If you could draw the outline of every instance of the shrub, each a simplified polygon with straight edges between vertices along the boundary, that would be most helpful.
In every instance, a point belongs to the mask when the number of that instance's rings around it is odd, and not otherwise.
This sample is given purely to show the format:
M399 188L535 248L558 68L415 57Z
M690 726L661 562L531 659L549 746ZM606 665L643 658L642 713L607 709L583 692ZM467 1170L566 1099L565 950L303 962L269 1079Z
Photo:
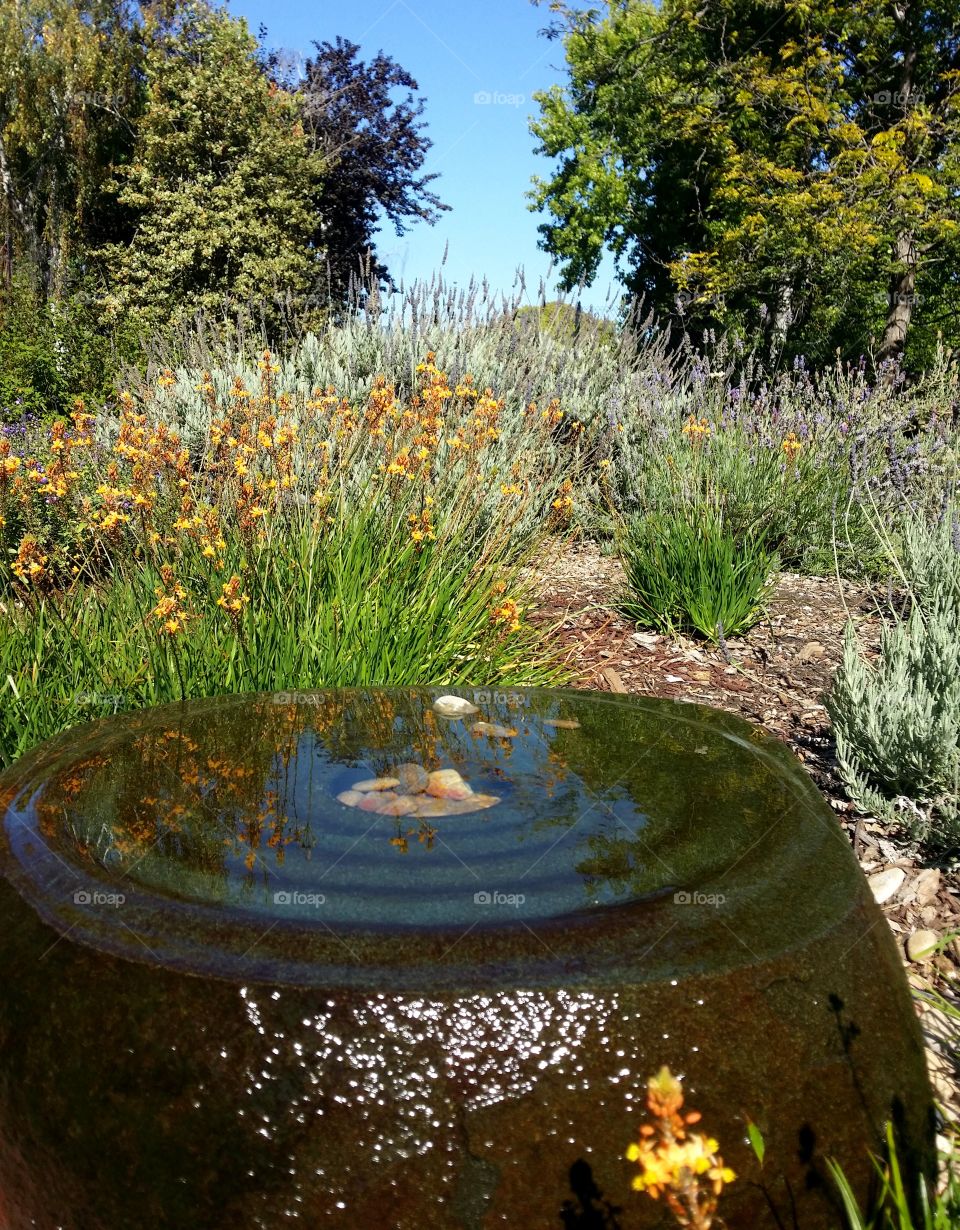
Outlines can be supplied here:
M191 450L167 421L164 376L142 410L126 395L116 419L76 409L69 419L0 440L0 575L10 595L0 647L0 683L12 696L0 709L0 758L9 760L58 729L107 711L214 693L364 684L550 683L564 677L555 657L522 619L528 595L522 569L543 527L565 501L563 482L552 485L536 444L551 428L539 415L527 419L527 451L502 472L496 460L502 403L465 383L457 392L430 360L421 365L419 392L404 402L382 381L359 407L329 392L297 401L275 389L276 363L266 353L253 389L235 382L220 397L212 381L204 381L210 422Z
M735 536L713 509L696 506L691 510L641 516L631 521L620 543L630 593L623 603L623 612L636 621L670 632L693 629L713 641L747 631L760 618L778 562L761 537L747 533Z
M940 849L952 847L960 838L958 790L960 783L960 631L957 606L943 600L934 602L925 610L916 605L906 620L897 620L883 630L879 660L873 666L866 661L851 624L847 628L843 658L826 702L835 731L838 767L849 795L861 810L898 822L912 836Z
M910 515L902 520L899 557L894 561L914 600L924 607L943 602L956 607L960 612L960 511L951 499L945 503L939 517L933 522L922 516Z

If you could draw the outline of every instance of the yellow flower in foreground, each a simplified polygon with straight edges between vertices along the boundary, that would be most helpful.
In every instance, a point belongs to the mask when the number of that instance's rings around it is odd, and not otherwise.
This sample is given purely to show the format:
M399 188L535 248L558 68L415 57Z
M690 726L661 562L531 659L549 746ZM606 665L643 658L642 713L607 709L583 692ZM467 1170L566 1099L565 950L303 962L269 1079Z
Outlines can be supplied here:
M27 534L23 536L11 567L12 571L19 581L26 584L30 583L37 584L45 578L48 558L33 535Z
M654 1121L641 1126L639 1141L628 1146L625 1157L640 1166L640 1173L632 1179L634 1189L663 1200L680 1225L699 1230L709 1230L714 1221L718 1200L724 1185L733 1181L736 1176L718 1154L718 1141L705 1135L687 1130L702 1117L698 1112L681 1113L684 1099L681 1084L666 1066L650 1079L647 1086L647 1107Z

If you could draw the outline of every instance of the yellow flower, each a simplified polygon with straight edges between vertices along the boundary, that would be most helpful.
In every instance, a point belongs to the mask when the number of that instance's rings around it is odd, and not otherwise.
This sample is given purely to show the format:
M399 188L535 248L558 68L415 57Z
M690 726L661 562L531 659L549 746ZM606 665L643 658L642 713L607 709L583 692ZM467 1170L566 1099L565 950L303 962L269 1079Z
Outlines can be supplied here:
M217 599L217 605L224 609L235 621L250 601L249 596L241 591L241 578L235 573L227 582L223 584L221 597Z
M698 421L695 415L690 414L682 430L682 434L688 437L691 443L699 443L710 436L712 429L707 419L702 417Z
M804 446L794 432L790 432L782 443L782 450L790 461L794 460Z
M701 1118L698 1112L682 1114L683 1094L680 1083L665 1066L647 1084L647 1107L655 1122L641 1125L639 1141L628 1146L625 1157L640 1166L640 1173L633 1178L632 1187L657 1199L662 1198L680 1225L708 1227L712 1224L722 1187L736 1178L734 1172L724 1165L718 1154L718 1143L714 1138L687 1129Z
M520 609L515 600L505 598L501 603L493 608L491 612L491 618L494 623L502 625L510 632L515 632L520 630L522 626L520 615Z

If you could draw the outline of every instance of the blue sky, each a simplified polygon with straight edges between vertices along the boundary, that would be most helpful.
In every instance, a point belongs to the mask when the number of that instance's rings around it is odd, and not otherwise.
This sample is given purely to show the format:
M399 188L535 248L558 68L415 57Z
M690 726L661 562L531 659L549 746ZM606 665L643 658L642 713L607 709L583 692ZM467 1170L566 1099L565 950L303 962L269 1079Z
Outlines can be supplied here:
M425 169L441 173L433 187L451 208L433 227L418 223L399 239L389 224L380 231L377 248L396 279L426 278L439 268L446 245L448 253L444 279L464 286L471 276L486 277L494 289L510 293L518 264L525 269L529 297L535 298L540 279L548 274L550 258L537 247L539 216L528 211L525 196L532 174L548 175L550 161L534 154L535 141L528 128L528 117L536 112L534 92L562 79L563 48L538 34L550 19L548 6L535 7L527 0L371 0L230 0L230 11L246 18L254 34L262 23L268 29L267 45L304 57L312 52L312 43L341 35L360 45L363 60L382 49L415 76L427 103L424 117L433 143ZM612 272L606 263L599 279L583 299L590 305L604 302Z

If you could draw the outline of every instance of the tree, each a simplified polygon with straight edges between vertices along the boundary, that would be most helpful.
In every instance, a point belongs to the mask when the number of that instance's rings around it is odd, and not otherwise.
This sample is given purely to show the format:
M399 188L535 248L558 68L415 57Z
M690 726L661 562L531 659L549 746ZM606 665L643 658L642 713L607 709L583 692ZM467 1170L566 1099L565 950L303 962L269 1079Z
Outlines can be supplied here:
M305 124L313 149L329 169L313 198L316 220L312 238L315 247L326 254L328 287L333 299L344 299L351 281L363 271L375 278L388 279L388 271L375 255L374 240L381 212L401 236L411 220L435 223L440 212L449 208L427 187L438 175L420 173L431 143L423 134L424 125L420 120L426 101L414 98L419 86L412 76L381 51L368 63L358 60L359 46L339 37L333 42L314 43L318 55L307 63L302 92ZM407 92L399 102L392 98L396 88Z
M242 22L199 3L187 6L175 27L151 33L144 65L145 100L130 161L116 169L116 200L122 211L124 236L98 250L109 280L105 303L112 317L130 313L144 325L156 326L203 309L218 311L229 301L232 311L249 304L270 318L282 294L304 295L315 282L319 256L312 245L315 226L312 204L322 181L323 161L306 140L298 100L269 81L261 69L256 41Z
M532 126L542 152L559 161L550 180L536 180L532 203L551 217L541 228L542 246L562 260L567 288L593 277L604 249L612 249L626 285L687 325L765 331L770 345L809 349L822 358L837 346L859 354L875 333L882 357L901 353L914 306L930 325L957 288L943 279L943 261L957 251L960 52L958 0L913 8L913 0L887 0L876 6L842 2L696 0L608 0L606 15L560 8L569 81L538 96L542 113Z
M44 294L55 299L64 292L112 162L122 157L130 136L129 122L138 105L140 36L126 0L6 0L0 6L0 184L3 214L3 283L12 286L15 262L21 261Z

